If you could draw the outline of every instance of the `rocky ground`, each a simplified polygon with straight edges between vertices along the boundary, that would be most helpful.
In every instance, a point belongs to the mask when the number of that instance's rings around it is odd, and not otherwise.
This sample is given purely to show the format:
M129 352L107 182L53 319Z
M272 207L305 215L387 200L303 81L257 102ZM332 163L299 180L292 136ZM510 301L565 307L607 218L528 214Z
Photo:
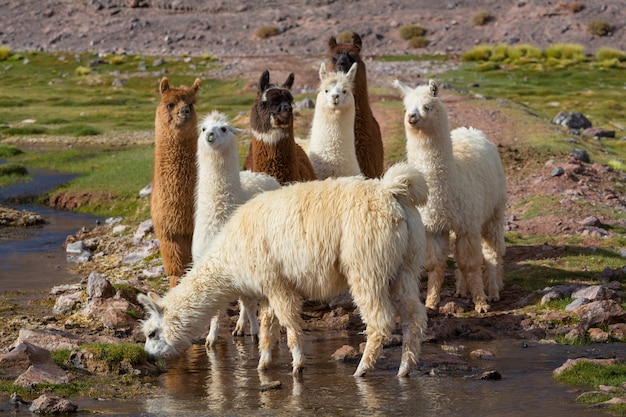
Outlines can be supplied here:
M603 44L626 50L626 7L618 0L590 4L575 14L567 1L519 1L508 4L494 0L435 2L424 0L381 2L371 0L341 2L308 0L284 2L279 6L270 1L207 2L190 0L111 0L22 2L18 0L7 0L0 5L0 43L9 45L14 50L61 50L174 55L211 53L223 64L216 77L245 77L255 81L263 69L270 68L279 79L292 71L296 72L296 86L317 85L317 67L329 36L350 29L363 34L365 56L413 53L460 53L479 43L529 43L541 47L558 42L583 43L590 53ZM138 225L126 224L123 219L111 219L105 224L68 237L67 252L76 258L76 273L83 280L73 286L55 288L48 296L26 302L18 295L7 296L0 312L0 346L5 354L10 346L31 343L51 350L62 342L72 350L85 341L142 341L136 323L143 313L136 303L136 292L152 289L151 279L163 276L155 238L149 222ZM504 134L513 122L495 101L491 106L475 106L475 98L458 96L447 90L442 95L454 125L473 125L497 140L507 170L509 199L506 228L528 235L577 235L583 243L613 232L614 226L605 210L626 211L626 200L612 185L626 180L624 175L575 155L559 160L542 161L531 175L519 175L534 157L515 148L515 138ZM476 340L510 337L532 340L626 340L626 314L619 304L625 299L618 281L625 271L606 269L596 287L577 283L527 294L516 286L508 286L489 314L475 315L469 301L452 297L453 275L448 275L439 313L430 316L428 342L468 338ZM308 304L304 316L308 329L331 328L362 329L361 324L348 299L337 299L331 305ZM413 85L419 81L421 73L446 70L432 63L389 63L367 60L370 85L387 85L396 76ZM514 207L530 191L561 195L566 210L524 221ZM546 245L507 248L506 265L513 266L520 260L556 257L563 248ZM427 28L428 47L412 51L399 36L398 27L409 22ZM528 307L566 296L575 299L567 313L556 313ZM602 18L616 26L610 37L593 37L586 30L586 21ZM279 27L280 35L262 40L253 34L262 24ZM488 10L495 18L485 26L472 25L471 16L480 10ZM0 212L0 223L34 216L6 211ZM373 102L383 133L392 119ZM599 209L591 213L570 202L583 198ZM230 326L238 314L234 305L223 325ZM77 366L91 367L78 359Z

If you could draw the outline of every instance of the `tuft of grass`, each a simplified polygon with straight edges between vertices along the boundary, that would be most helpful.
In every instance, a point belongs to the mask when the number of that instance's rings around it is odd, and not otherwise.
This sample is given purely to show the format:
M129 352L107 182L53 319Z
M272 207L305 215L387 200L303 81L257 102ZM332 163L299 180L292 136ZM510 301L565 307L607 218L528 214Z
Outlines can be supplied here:
M608 166L617 171L626 172L626 165L623 160L612 159L607 162Z
M570 3L567 3L563 1L562 1L557 5L562 9L564 9L569 11L573 13L577 13L583 10L584 10L585 6L584 4L578 1L574 1Z
M626 61L626 52L613 48L604 46L599 48L595 55L595 59L598 61L612 60L616 59L619 61Z
M557 378L561 381L568 384L594 388L600 385L615 386L620 386L626 382L626 364L604 365L596 363L584 361L580 361L570 368L562 372Z
M28 176L28 171L26 167L20 164L16 163L8 163L0 165L0 177L9 176Z
M265 25L260 27L255 31L255 35L259 38L261 39L265 39L278 35L280 32L278 28L274 26L269 25Z
M146 363L147 359L147 354L142 346L136 343L126 342L114 344L108 343L95 343L85 344L81 346L81 349L93 353L96 359L101 360L107 363L116 364L123 362L127 362L133 365L140 365Z
M483 26L490 22L490 21L494 20L494 16L489 12L485 10L481 11L480 11L473 15L472 20L473 24L476 26Z
M125 56L123 55L115 55L108 57L107 61L112 65L119 65L125 62Z
M482 61L487 61L490 59L492 52L492 46L484 44L482 44L474 47L470 50L463 53L462 56L463 60L468 61L475 61L473 62Z
M427 38L423 36L417 36L413 37L408 40L408 44L409 48L423 48L427 46L429 42Z
M12 145L4 144L0 143L0 158L7 158L22 154L23 152L22 150Z
M578 62L584 62L586 58L584 46L577 44L562 43L558 43L549 46L544 49L544 54L548 59L552 58L558 60L572 60Z
M22 135L26 136L31 135L41 135L49 133L49 129L45 127L36 125L28 125L26 126L0 128L3 134L10 135Z
M352 43L353 37L353 32L351 31L344 31L336 35L336 41L339 43Z
M91 72L91 68L84 66L78 66L75 70L75 74L78 76L85 76L90 74Z
M56 129L53 133L60 135L83 136L96 136L102 134L100 130L95 127L89 125L83 124L71 124L63 126Z
M587 22L587 28L589 32L593 35L598 36L606 36L610 34L613 30L613 26L607 22L603 20L599 19L595 19Z
M416 37L423 37L426 33L425 29L418 25L407 24L400 27L399 32L400 36L405 40L410 40Z
M3 45L1 46L0 47L0 61L4 61L8 59L11 55L12 51L10 47Z

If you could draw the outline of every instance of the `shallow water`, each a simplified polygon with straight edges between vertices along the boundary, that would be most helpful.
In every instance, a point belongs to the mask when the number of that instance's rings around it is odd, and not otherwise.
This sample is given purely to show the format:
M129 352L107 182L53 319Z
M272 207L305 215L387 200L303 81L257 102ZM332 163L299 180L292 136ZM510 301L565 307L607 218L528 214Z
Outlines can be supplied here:
M157 395L151 398L103 400L75 398L71 400L79 405L79 415L90 415L94 412L107 415L152 416L367 416L549 416L553 417L596 416L602 413L574 402L578 392L553 380L552 371L568 359L584 356L595 357L612 357L614 350L623 349L623 344L578 347L531 344L524 349L520 340L503 340L488 342L448 341L453 345L465 345L459 355L475 368L468 371L449 372L442 370L434 376L429 376L434 358L444 353L439 345L425 344L419 364L409 378L396 378L400 348L385 349L376 369L363 378L351 377L358 363L332 361L331 354L345 343L357 347L364 336L346 332L306 332L305 350L307 365L301 380L292 378L290 372L291 356L283 339L274 352L274 362L267 372L257 372L258 351L252 338L235 339L223 328L220 340L213 351L195 345L182 356L168 362L168 371L158 378ZM67 272L69 266L62 245L67 235L76 233L83 226L92 226L97 218L33 206L18 206L41 214L48 222L45 226L23 230L9 239L0 241L0 292L18 290L30 291L50 289L54 285L77 282L78 278ZM0 398L0 415L31 416L25 408L17 409ZM503 376L498 382L466 378L487 370L497 370ZM495 353L495 359L490 361L470 358L469 352L478 347ZM281 381L280 389L262 391L261 386L273 381ZM48 190L33 183L25 190L39 194ZM6 199L9 191L5 190L0 190L0 200ZM54 182L46 176L46 188Z

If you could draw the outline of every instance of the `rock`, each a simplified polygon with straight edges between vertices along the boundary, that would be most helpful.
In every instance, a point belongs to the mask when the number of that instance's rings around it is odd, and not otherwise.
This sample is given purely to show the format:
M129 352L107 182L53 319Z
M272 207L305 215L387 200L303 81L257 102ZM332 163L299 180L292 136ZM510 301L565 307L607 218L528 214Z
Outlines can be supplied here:
M10 347L13 348L20 344L26 342L47 350L50 351L65 349L74 349L84 342L84 341L71 333L59 330L46 330L24 329L25 328L19 330L18 338L16 340Z
M578 341L584 340L584 338L586 334L586 330L584 326L577 326L575 327L570 329L564 336L565 340L571 343L580 342Z
M139 196L141 197L145 197L150 195L152 191L152 183L150 183L139 191Z
M581 317L581 321L589 326L594 326L618 323L623 322L626 318L626 313L619 303L613 300L599 300L584 305L574 310L573 313Z
M338 349L332 354L332 358L337 361L354 361L359 359L361 355L355 348L349 345L344 345Z
M41 414L50 414L73 413L77 412L78 406L71 402L60 397L44 394L33 401L29 409L30 412Z
M621 396L623 397L614 397L606 401L600 403L594 404L589 407L594 408L598 408L602 409L603 408L614 407L618 405L622 405L626 404L626 396Z
M478 375L471 376L471 378L479 380L500 380L502 379L502 375L497 371L493 370L494 371L486 371Z
M347 291L334 298L329 302L329 307L333 310L340 307L348 311L354 310L355 308L352 297L348 291Z
M67 244L66 249L66 253L71 254L79 254L83 252L85 250L83 240L78 241Z
M591 328L588 330L588 334L591 342L596 343L605 343L609 341L609 333L602 330L603 329L595 328Z
M164 276L165 276L165 271L164 267L161 265L144 269L141 273L141 277L146 278L158 278Z
M50 363L52 360L49 351L27 342L23 342L18 344L8 352L0 356L0 375L3 378L16 378L23 373L33 364L39 364Z
M583 130L581 133L584 136L597 137L614 138L616 132L613 130L609 130L597 127L593 128L594 127L590 127Z
M308 109L314 109L315 107L315 102L310 98L306 98L302 100L297 102L296 102L295 106L297 110Z
M586 226L600 227L602 224L600 220L597 217L593 216L588 216L581 221L579 222L582 226Z
M572 293L571 297L575 299L583 298L591 301L616 299L620 299L619 298L615 291L610 289L605 286L599 285L593 285L588 287L582 288Z
M590 362L595 364L607 366L610 365L616 365L619 361L613 358L609 359L592 359L582 357L584 358L571 359L567 359L565 363L558 368L553 371L553 375L557 376L561 375L564 371L572 367L580 362Z
M617 340L622 342L626 342L626 323L618 323L610 325L609 324L608 331L609 329L609 334L612 339Z
M54 295L58 295L63 293L79 291L83 289L81 284L65 284L67 285L63 285L55 286L51 289L50 294Z
M565 171L562 167L558 166L552 170L550 175L553 177L555 177L562 176L565 172Z
M87 284L87 294L90 300L98 298L109 298L113 296L115 292L113 287L109 281L102 275L96 272L92 272L88 277Z
M134 234L133 239L133 243L136 245L143 240L144 237L149 233L154 232L154 229L152 219L147 219L139 224Z
M561 125L567 127L571 129L584 129L592 127L591 123L582 113L578 112L573 112L569 113L565 111L560 111L555 117L552 122L555 124Z
M486 350L480 349L478 349L471 352L470 351L470 356L474 358L485 360L491 360L495 359L495 355L491 352Z
M59 314L71 311L81 302L83 295L82 291L69 294L63 294L58 297L52 310L52 314Z
M122 258L121 262L125 264L131 264L139 261L145 259L145 258L154 254L159 251L159 246L156 240L150 240L152 241L142 243L136 250L127 254Z
M575 299L569 304L565 307L565 311L568 312L572 312L580 307L585 304L589 303L589 300L585 298L579 298Z
M571 156L575 159L586 163L590 163L590 157L587 151L583 149L575 148L570 153Z
M280 381L272 381L261 385L259 389L262 392L273 390L281 389L282 387L282 382Z
M141 317L143 313L140 308L132 304L127 300L117 297L105 299L95 299L89 302L83 312L86 317L92 319L99 319L107 328L117 330L131 331L137 324L136 320L127 313L131 311L135 317Z
M72 375L67 372L54 363L50 362L45 364L33 364L22 374L14 381L14 384L23 387L30 388L39 384L69 384L73 379Z

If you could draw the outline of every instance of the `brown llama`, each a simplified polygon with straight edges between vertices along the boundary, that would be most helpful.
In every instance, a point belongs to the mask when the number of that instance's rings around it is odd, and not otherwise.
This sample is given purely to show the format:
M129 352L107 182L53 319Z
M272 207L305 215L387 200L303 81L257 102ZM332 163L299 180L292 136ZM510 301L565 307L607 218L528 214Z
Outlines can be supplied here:
M306 153L294 140L293 96L290 90L294 80L294 73L290 74L282 86L270 83L270 76L269 71L265 70L259 79L258 92L254 103L251 109L250 122L252 137L249 153L244 164L244 169L256 172L262 172L272 176L282 185L291 182L315 180L316 175Z
M196 97L201 81L197 78L190 89L184 86L177 88L170 87L167 77L163 77L160 83L161 99L156 111L155 124L155 150L152 193L151 198L151 215L156 235L160 243L160 249L165 270L170 280L170 287L174 287L192 261L192 241L194 226L194 200L197 172L196 162L197 142L197 117L195 109Z
M379 124L374 117L369 103L366 71L366 67L360 56L362 44L361 38L357 33L353 33L353 42L338 44L334 36L329 39L329 71L339 71L347 73L355 62L358 66L354 84L355 114L354 132L355 136L355 149L361 172L369 178L381 177L384 170L384 151Z

